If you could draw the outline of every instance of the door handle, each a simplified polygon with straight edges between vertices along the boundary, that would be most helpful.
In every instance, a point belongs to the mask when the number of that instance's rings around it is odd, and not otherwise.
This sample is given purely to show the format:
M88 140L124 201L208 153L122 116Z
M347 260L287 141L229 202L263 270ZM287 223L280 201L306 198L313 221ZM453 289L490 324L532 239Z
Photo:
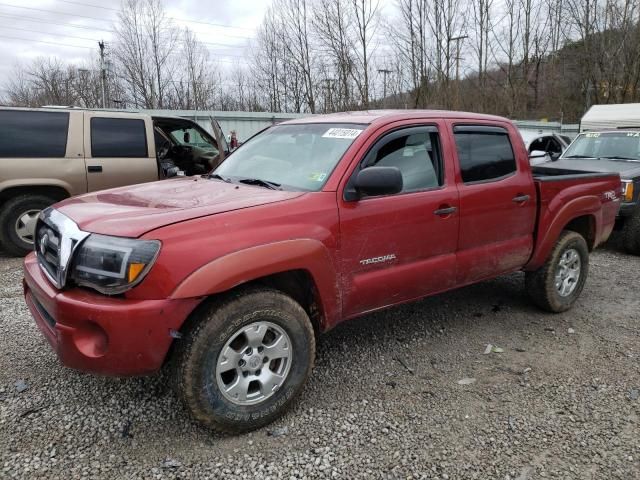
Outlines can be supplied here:
M437 209L433 212L435 215L442 216L446 216L451 214L457 211L456 207L451 206L449 207L445 207Z
M518 195L512 199L513 202L518 203L522 203L527 202L530 198L530 196L528 195Z
M103 167L101 165L97 165L95 166L89 166L87 167L87 171L90 173L100 173L103 171Z

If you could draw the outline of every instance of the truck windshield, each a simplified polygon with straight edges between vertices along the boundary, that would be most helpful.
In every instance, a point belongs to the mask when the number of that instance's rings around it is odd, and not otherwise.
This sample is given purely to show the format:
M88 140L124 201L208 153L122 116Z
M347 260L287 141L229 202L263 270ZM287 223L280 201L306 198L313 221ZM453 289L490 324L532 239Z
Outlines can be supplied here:
M562 159L582 159L586 158L599 159L607 159L631 161L640 161L640 131L634 132L593 132L580 134L562 155Z
M323 186L346 150L364 129L366 125L350 124L296 124L275 126L258 135L240 147L213 172L213 177L262 186L271 184L283 189L311 191L319 191Z

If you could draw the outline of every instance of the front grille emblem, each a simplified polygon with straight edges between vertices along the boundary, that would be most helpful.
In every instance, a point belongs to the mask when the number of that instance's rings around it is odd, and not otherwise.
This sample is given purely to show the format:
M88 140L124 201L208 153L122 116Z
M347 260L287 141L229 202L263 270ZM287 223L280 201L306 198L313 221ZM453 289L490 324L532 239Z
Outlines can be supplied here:
M40 240L39 251L42 256L46 255L47 246L49 242L49 237L48 233L45 233L41 238Z

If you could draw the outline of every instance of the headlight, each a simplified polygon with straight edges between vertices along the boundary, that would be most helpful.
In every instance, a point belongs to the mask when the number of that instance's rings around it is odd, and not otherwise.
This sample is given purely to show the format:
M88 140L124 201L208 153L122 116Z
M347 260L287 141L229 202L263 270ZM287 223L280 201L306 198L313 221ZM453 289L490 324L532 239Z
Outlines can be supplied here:
M71 271L71 278L79 285L90 287L104 294L111 295L122 293L138 284L148 272L155 261L160 249L160 242L156 240L139 240L92 234L77 249Z
M623 194L623 201L626 202L631 202L633 201L634 189L634 185L632 181L624 181L622 182Z

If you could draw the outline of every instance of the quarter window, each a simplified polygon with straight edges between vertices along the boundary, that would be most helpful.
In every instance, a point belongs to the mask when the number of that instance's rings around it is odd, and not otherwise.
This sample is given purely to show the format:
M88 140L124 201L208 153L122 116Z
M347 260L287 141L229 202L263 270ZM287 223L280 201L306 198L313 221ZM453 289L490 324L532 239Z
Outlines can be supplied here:
M147 157L147 149L146 134L144 120L138 119L104 118L96 117L91 119L91 149L92 157L96 158L105 157L121 157L131 158L140 157Z
M403 176L403 192L415 191L439 187L443 184L443 180L438 133L434 129L417 127L393 133L382 139L368 155L364 167L377 166L397 167Z
M69 118L69 113L63 112L56 112L5 110L0 110L0 158L60 158L65 156Z
M455 127L454 133L463 182L468 183L495 180L514 173L517 169L514 153L506 130L496 127Z

